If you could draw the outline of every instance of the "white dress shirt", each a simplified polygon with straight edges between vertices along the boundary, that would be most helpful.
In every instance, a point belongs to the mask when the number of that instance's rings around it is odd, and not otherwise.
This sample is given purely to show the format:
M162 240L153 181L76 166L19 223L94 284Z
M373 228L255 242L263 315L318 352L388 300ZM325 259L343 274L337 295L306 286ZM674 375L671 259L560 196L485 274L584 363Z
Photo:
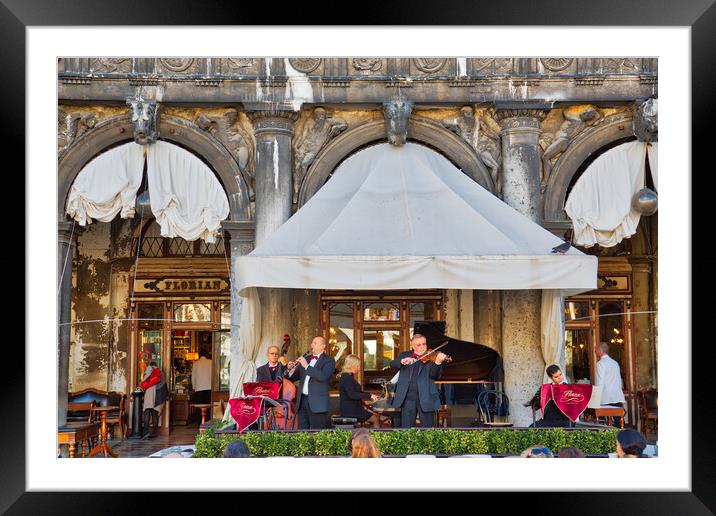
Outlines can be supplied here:
M607 355L603 355L596 365L596 376L595 385L602 387L601 400L601 405L606 405L612 403L624 403L625 399L622 388L622 383L619 364L613 359Z
M303 385L302 390L302 394L307 395L308 395L308 385L310 378L310 376L306 375ZM322 353L318 355L317 356L316 354L317 358L311 360L308 364L308 366L315 366L316 363L322 354Z
M192 369L192 386L195 391L211 390L212 386L211 384L212 370L212 361L202 356L199 360L194 363Z

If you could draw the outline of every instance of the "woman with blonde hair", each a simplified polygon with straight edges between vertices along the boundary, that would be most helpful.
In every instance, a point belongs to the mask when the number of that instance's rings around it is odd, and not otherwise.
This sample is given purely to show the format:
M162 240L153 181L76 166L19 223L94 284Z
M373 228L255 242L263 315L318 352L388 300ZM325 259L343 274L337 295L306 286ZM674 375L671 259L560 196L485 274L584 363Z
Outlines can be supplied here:
M554 458L552 451L544 445L535 445L529 447L520 454L520 457L525 458Z
M351 458L380 458L381 456L376 444L374 440L370 434L366 433L364 434L360 434L354 437L351 441Z
M366 410L361 403L361 400L367 399L377 400L380 396L363 391L359 383L355 380L354 375L360 371L360 359L355 355L352 354L347 356L344 362L339 382L340 413L341 417L348 418L355 418L360 422L368 422L374 427L380 427L378 416Z

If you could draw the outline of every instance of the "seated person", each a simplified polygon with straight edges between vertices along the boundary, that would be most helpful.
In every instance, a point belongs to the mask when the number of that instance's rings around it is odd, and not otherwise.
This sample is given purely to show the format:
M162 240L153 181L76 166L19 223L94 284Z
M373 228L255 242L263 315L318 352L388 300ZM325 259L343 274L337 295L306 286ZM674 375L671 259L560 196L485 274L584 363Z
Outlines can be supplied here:
M341 417L350 417L355 418L360 422L368 422L374 427L378 427L379 423L378 416L367 411L362 405L360 400L365 399L377 400L380 396L363 391L359 383L355 380L354 375L360 371L360 359L354 355L348 355L344 362L339 382L340 412Z
M567 416L562 413L551 398L544 407L543 418L530 425L530 427L571 427L572 423ZM558 365L553 364L547 367L546 372L553 384L557 385L565 383L563 374ZM540 404L541 386L534 396L525 406L531 406L535 411L540 409L541 403Z

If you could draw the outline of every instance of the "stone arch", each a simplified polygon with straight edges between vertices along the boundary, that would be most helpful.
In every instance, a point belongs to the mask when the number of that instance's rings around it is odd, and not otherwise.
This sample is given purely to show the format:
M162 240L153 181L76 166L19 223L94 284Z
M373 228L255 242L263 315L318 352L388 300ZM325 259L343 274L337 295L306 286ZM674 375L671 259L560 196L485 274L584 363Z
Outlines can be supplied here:
M310 167L300 188L298 202L298 207L303 206L323 185L329 176L344 159L368 145L387 141L384 120L375 120L363 124L343 133L325 146ZM474 149L459 136L429 119L412 117L409 122L408 137L409 141L420 143L430 147L443 155L476 182L494 194L495 190L489 171L478 157Z
M230 206L230 220L247 220L251 219L248 188L237 164L230 152L215 138L189 121L177 117L159 115L159 133L162 140L177 144L192 151L208 162L215 172L227 195ZM65 220L65 204L72 184L83 167L98 154L109 147L133 140L133 126L129 115L122 115L101 122L74 143L60 156L58 176L58 221Z
M564 211L567 190L572 179L582 163L593 153L613 142L633 134L633 119L631 113L622 113L608 117L601 123L585 131L575 139L569 147L560 157L551 172L544 195L544 221L545 225L567 221L568 220Z

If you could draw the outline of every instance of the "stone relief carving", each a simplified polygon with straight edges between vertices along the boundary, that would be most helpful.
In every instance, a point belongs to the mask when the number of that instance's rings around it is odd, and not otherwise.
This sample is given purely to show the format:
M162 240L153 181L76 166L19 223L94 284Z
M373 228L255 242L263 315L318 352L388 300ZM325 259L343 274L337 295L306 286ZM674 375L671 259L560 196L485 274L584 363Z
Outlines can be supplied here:
M390 144L398 146L402 145L406 142L410 116L413 108L413 103L407 100L401 93L393 97L390 101L383 103L383 110L387 137Z
M354 58L352 61L353 68L360 71L377 71L381 69L382 65L382 58Z
M131 58L93 58L91 60L90 67L93 72L104 73L131 73L132 69L132 63Z
M658 141L658 98L652 98L645 101L637 106L634 118L634 132L639 141L648 142Z
M540 58L541 62L546 69L550 71L561 71L567 68L571 65L574 60L573 58Z
M254 58L227 58L227 63L229 66L229 68L245 68L250 67L254 65Z
M172 72L181 72L185 71L191 67L194 63L195 59L193 58L161 58L159 59L161 66Z
M222 114L216 115L203 113L199 115L196 122L199 127L208 132L222 143L232 155L236 161L248 187L250 200L254 198L254 145L249 135L241 126L239 119L239 112L235 109L229 109Z
M540 144L544 150L542 157L541 189L543 193L554 163L558 158L568 147L571 142L583 131L590 126L594 125L602 116L598 109L590 105L581 105L565 108L562 113L564 120L557 131L553 134L546 133L541 136L540 140Z
M476 117L473 107L463 105L458 116L441 120L443 125L463 138L476 152L480 160L489 169L498 197L501 191L500 178L500 164L501 160L500 141L500 127L490 116Z
M628 58L602 58L602 73L638 73L641 69L634 62L634 61Z
M294 142L294 202L298 202L298 192L309 168L322 148L332 139L347 129L348 125L346 121L341 118L333 116L329 117L325 109L321 107L317 107L303 126L303 130L296 138Z
M304 73L308 73L312 72L318 68L322 61L322 58L290 58L289 62L294 69L299 72Z
M416 67L421 71L427 73L433 73L437 72L442 69L447 61L447 58L413 58L413 61Z
M158 136L158 104L154 101L146 100L141 98L130 98L125 102L130 106L131 120L134 126L134 138L135 142L141 145L154 144Z
M58 112L58 153L60 154L66 150L75 140L81 137L90 129L94 127L97 121L95 114L91 112L81 112L75 111L67 112L60 110Z

